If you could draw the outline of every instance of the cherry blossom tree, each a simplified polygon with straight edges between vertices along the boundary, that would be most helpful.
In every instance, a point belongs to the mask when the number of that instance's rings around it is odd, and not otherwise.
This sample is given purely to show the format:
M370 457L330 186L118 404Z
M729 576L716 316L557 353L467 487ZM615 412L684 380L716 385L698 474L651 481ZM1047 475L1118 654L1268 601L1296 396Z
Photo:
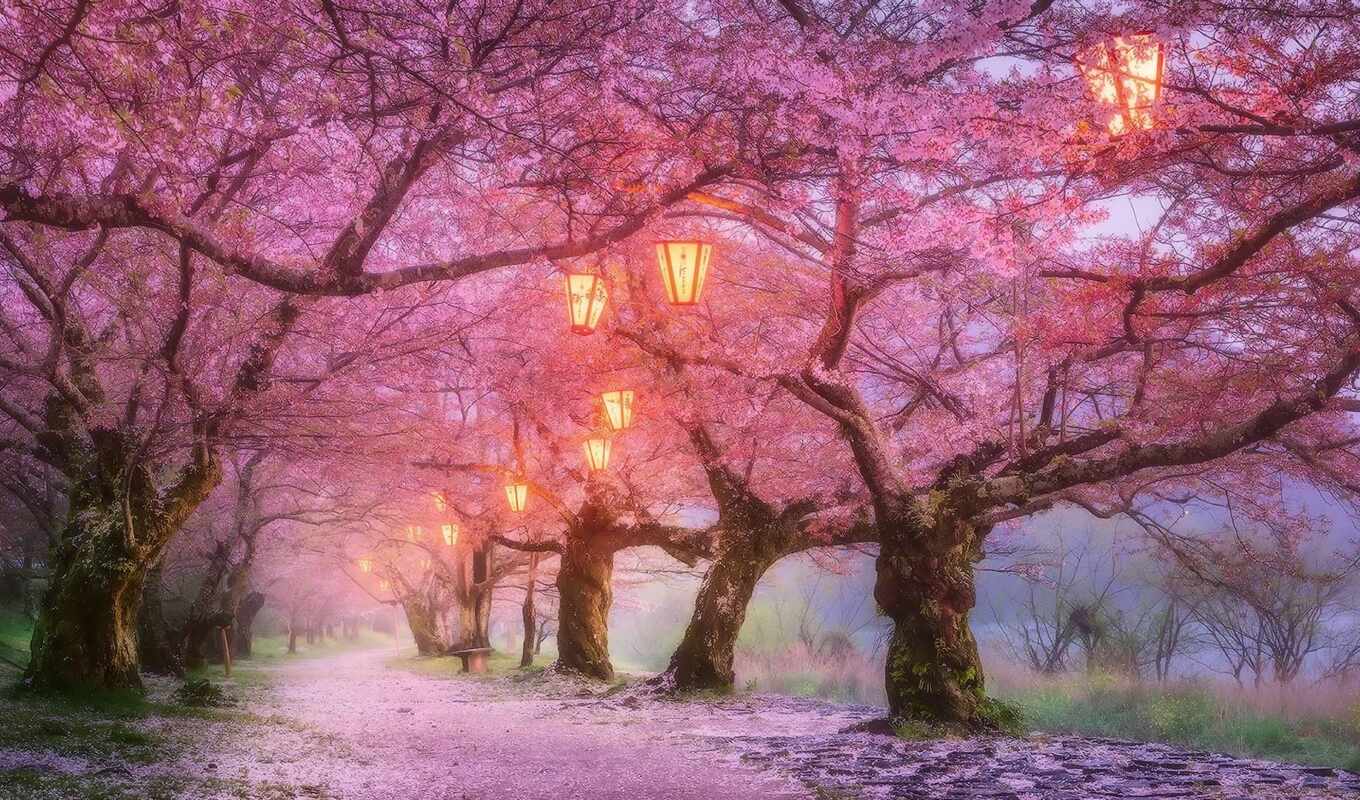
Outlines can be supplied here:
M876 601L893 623L885 675L891 715L966 729L987 728L991 709L968 615L975 602L973 570L994 527L1062 504L1131 517L1173 552L1180 506L1231 502L1263 520L1289 513L1280 477L1354 493L1360 314L1354 295L1360 122L1351 103L1360 33L1349 3L1068 3L1060 0L877 4L835 0L602 3L482 3L440 11L401 1L378 12L328 2L271 6L15 5L0 33L0 179L5 465L31 487L44 468L64 476L52 583L30 670L35 685L136 683L127 625L156 557L219 480L224 449L242 437L291 441L361 420L390 464L414 464L480 499L521 477L533 500L522 535L496 538L504 547L559 554L561 664L597 677L611 676L605 622L615 552L655 544L686 561L714 557L692 628L672 673L683 683L729 682L728 640L759 574L782 553L841 541L878 540ZM703 302L686 314L658 307L650 239L703 236L718 252ZM1131 110L1088 88L1133 33L1166 64L1159 100ZM585 472L577 448L598 423L598 392L632 379L652 419L617 438L610 469ZM599 273L611 295L602 335L567 339L561 317L561 271Z

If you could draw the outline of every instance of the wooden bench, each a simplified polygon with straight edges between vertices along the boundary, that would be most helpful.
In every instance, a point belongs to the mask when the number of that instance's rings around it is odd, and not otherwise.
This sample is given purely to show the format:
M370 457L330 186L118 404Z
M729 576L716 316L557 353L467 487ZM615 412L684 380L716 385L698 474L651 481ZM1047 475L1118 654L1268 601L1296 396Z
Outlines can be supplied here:
M462 662L461 672L479 674L487 672L489 656L493 648L472 648L452 651L448 655L459 657Z

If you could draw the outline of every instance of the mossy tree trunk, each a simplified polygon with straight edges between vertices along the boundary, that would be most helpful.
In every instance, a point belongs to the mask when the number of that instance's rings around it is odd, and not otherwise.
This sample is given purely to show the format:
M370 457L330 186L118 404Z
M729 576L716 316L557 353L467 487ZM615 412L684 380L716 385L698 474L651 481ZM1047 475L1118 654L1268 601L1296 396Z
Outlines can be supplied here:
M558 666L598 680L613 680L614 674L608 649L608 617L612 601L612 579L615 550L586 517L586 524L573 525L568 531L556 580L559 599L558 642Z
M900 524L882 526L880 554L876 563L875 600L894 624L887 651L885 678L891 718L972 731L990 726L985 710L984 676L977 645L969 624L969 615L975 604L974 565L981 557L984 534L948 491L936 491L910 502L916 506L894 515Z
M178 482L164 491L156 485L150 466L137 458L135 438L107 428L91 431L92 451L85 460L68 468L81 477L71 485L69 518L52 555L51 573L33 636L25 684L36 690L103 689L140 688L137 627L144 585L167 543L220 479L217 462L205 452L179 476Z
M731 691L735 680L733 665L736 642L745 619L747 608L760 578L784 554L778 545L779 532L769 528L739 531L724 535L697 594L692 617L666 671L653 680L658 687L674 692L711 691Z

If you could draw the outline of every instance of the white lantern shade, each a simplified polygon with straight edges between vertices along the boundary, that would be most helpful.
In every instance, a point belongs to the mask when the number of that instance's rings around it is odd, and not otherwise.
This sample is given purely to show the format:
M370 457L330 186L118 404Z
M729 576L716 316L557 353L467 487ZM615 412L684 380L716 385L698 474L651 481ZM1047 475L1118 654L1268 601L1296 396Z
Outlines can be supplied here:
M443 524L441 527L441 535L446 546L454 546L457 542L460 530L458 525L454 524Z
M696 305L701 298L712 253L712 245L701 241L693 240L665 240L656 242L657 259L668 301L673 305Z
M571 331L578 334L587 335L595 330L607 301L607 291L600 276L586 273L567 273L566 278L566 287L570 326Z
M527 503L528 489L528 484L516 482L507 484L504 488L510 510L514 512L524 512Z
M604 436L593 436L584 441L584 450L590 471L597 471L606 469L608 465L611 451L611 440Z
M612 430L622 430L631 426L633 412L634 394L633 390L614 390L602 393L601 397L607 423Z

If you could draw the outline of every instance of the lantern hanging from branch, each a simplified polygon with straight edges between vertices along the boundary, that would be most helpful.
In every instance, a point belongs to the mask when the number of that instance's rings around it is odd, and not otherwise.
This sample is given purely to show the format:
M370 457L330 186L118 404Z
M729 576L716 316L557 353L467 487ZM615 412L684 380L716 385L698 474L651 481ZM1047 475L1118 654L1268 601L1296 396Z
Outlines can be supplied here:
M1091 47L1078 56L1076 63L1086 79L1090 90L1097 100L1116 109L1116 113L1109 123L1110 134L1120 135L1134 129L1147 129L1153 126L1152 110L1162 95L1164 67L1164 47L1154 34L1144 33L1117 38Z
M528 489L528 484L517 478L511 482L506 484L504 488L508 504L512 512L524 512L527 503Z
M570 330L574 333L585 335L593 333L601 316L607 300L607 293L602 278L598 275L586 273L567 273L566 278L566 287L570 326Z
M416 542L421 540L423 533L421 526L407 526L406 531L406 539L411 542Z
M663 240L656 243L657 257L668 301L673 305L695 305L700 301L712 253L712 245L698 240Z
M608 465L611 451L611 441L607 436L600 434L595 434L585 440L584 447L588 466L591 471L598 471L606 469Z
M367 574L371 573L373 570L373 562L371 558L364 557L358 559L356 563L360 572Z
M601 398L607 423L611 429L616 431L625 429L631 426L633 412L634 392L630 390L614 390L601 393Z
M450 547L454 546L457 542L460 531L458 524L443 524L441 527L441 534L445 545Z
M379 588L381 592L388 592L391 587L390 581L386 579L382 579L379 584Z
M447 502L443 493L437 491L432 493L434 503L436 510L441 512L447 510Z

